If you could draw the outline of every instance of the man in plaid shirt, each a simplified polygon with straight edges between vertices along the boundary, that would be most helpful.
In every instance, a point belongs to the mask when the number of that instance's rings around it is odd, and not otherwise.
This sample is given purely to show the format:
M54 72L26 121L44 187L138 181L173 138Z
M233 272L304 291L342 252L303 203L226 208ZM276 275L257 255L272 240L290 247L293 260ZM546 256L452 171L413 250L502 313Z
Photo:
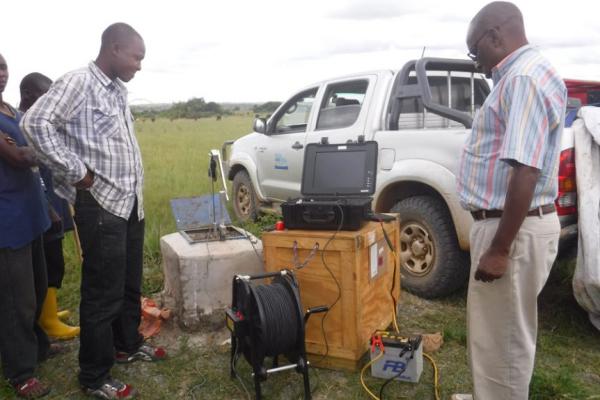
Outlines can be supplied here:
M143 260L144 222L142 189L143 185L143 170L140 151L134 132L133 120L127 101L127 92L123 82L129 82L141 68L141 62L146 54L143 38L129 24L115 23L103 32L101 48L98 57L84 68L68 73L56 81L47 93L32 106L22 119L21 126L41 161L52 170L56 184L55 191L74 205L83 253L80 314L81 337L79 358L80 364L79 380L86 393L95 397L109 399L133 398L135 389L110 377L110 370L115 362L128 362L139 360L153 361L166 357L165 350L145 344L138 330L141 314L140 302Z

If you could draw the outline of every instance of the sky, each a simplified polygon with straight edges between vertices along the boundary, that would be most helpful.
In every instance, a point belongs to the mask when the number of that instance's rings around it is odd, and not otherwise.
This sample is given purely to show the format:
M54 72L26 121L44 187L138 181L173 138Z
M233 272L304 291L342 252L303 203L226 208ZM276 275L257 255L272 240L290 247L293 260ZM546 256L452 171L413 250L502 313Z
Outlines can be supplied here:
M168 103L203 97L206 101L227 102L249 102L282 101L309 84L329 78L367 70L398 69L408 60L425 56L466 58L465 39L469 21L488 1L466 0L439 1L423 0L223 0L218 1L148 0L108 0L95 2L67 0L5 0L2 5L0 52L7 60L10 76L3 100L15 105L19 102L18 83L27 73L38 71L54 79L71 70L84 66L98 55L102 31L113 22L125 22L133 26L145 39L146 54L141 71L127 85L131 104ZM515 0L523 13L529 42L543 52L564 78L600 80L600 2L593 0Z

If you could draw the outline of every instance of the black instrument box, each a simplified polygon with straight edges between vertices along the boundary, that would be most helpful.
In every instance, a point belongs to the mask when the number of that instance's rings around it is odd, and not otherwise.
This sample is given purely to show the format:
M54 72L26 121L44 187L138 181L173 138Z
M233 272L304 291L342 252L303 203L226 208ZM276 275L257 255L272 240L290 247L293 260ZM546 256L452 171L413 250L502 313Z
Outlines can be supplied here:
M359 230L368 219L371 213L372 194L375 192L377 160L377 142L373 141L366 142L339 144L323 144L311 143L306 146L303 168L301 190L303 197L285 202L281 205L284 223L286 229L333 230Z

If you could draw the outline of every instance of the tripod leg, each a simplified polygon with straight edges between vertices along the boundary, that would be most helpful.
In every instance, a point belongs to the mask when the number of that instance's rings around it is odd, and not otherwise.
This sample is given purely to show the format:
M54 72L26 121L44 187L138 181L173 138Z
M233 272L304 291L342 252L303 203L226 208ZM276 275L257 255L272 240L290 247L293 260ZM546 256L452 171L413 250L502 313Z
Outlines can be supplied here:
M255 373L254 377L255 391L255 399L257 400L261 400L261 388L260 379L258 375L258 374Z
M302 360L303 366L302 370L304 385L304 394L305 392L304 399L307 400L311 400L312 396L311 391L309 379L309 371L307 362L304 360Z

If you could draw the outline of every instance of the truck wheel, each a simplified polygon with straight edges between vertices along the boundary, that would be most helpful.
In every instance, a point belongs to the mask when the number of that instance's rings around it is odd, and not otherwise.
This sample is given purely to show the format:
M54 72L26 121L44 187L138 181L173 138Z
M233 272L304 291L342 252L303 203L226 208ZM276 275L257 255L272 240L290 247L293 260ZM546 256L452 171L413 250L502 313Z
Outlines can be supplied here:
M467 280L469 268L469 259L468 254L460 249L451 217L444 203L435 197L427 196L415 196L400 201L390 211L399 213L401 226L399 249L401 264L401 283L403 288L421 297L428 298L442 297L449 294L464 285Z
M251 220L253 221L257 219L257 201L250 177L245 170L240 170L235 175L233 181L233 206L236 217L239 221L246 221Z

